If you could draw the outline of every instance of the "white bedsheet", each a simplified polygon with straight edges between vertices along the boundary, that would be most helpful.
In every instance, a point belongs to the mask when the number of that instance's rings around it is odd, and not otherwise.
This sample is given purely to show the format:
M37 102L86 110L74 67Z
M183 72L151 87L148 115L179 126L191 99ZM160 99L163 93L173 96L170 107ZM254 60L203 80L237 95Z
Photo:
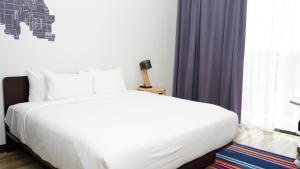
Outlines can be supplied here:
M22 103L10 107L5 120L12 133L28 146L43 159L49 162L54 166L61 169L175 169L186 163L195 159L213 150L221 147L229 143L233 139L237 129L238 119L234 113L220 107L209 104L200 103L142 92L129 91L123 93L47 102L31 103Z

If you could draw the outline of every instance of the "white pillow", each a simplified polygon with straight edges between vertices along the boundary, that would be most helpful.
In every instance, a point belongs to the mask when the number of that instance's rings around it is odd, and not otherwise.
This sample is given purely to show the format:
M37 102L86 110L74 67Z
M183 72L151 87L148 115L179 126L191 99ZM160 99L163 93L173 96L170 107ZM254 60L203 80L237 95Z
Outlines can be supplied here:
M47 100L57 100L67 98L84 96L93 95L93 79L91 75L85 74L58 74L46 71L45 74L47 85Z
M45 77L43 73L34 72L30 71L27 71L27 74L29 82L29 102L33 102L44 101L46 100L46 82Z
M118 92L123 92L127 90L125 82L125 77L124 79L123 73L121 68L112 68L114 69L105 70L93 69L89 69L89 72L91 72L93 76L94 80L94 90L95 94L111 93Z

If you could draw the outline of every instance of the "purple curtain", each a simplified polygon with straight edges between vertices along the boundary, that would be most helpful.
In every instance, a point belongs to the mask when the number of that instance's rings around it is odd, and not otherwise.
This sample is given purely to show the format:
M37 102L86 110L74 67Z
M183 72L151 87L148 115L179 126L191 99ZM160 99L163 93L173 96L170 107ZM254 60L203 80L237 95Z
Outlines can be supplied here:
M177 37L173 94L176 97L215 104L236 112L240 118L242 94L243 66L245 39L246 17L247 0L179 0L178 9Z

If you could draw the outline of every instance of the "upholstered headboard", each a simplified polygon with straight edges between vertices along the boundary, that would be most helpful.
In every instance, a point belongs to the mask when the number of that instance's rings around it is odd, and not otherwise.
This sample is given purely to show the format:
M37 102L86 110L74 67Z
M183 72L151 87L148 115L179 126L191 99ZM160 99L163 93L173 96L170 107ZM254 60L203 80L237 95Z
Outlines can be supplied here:
M5 115L9 106L12 105L19 103L26 102L28 102L29 90L29 84L27 76L22 76L18 77L7 77L3 79L3 95L4 105Z

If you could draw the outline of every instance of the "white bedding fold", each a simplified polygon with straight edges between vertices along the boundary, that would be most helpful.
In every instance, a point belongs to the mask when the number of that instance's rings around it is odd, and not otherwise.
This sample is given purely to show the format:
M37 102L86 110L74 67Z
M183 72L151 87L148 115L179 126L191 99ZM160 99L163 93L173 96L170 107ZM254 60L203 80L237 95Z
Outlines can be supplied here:
M209 104L195 102L141 92L130 91L122 93L64 100L58 101L34 103L22 103L10 107L5 120L9 127L11 132L36 153L56 167L63 169L142 169L174 169L230 142L233 138L236 132L238 120L236 114L220 107Z

